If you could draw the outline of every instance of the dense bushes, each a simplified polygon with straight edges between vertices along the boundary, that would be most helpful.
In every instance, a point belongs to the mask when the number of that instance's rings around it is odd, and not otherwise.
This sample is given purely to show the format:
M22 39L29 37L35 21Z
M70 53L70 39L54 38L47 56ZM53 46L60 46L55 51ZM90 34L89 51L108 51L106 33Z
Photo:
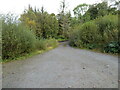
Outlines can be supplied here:
M92 21L91 21L89 22L88 22L84 24L75 32L74 33L70 38L70 45L80 47L81 48L85 47L88 48L86 47L91 48L91 44L92 46L96 44L100 41L100 36L97 30L98 29L96 24Z
M8 59L13 59L15 58L31 52L37 50L45 50L49 47L56 47L57 45L57 41L54 39L47 39L49 40L43 39L38 38L40 39L38 39L36 35L30 30L23 25L24 24L16 23L12 18L12 17L5 18L7 17L5 17L2 24L2 58L3 60Z
M118 16L116 15L109 15L102 17L95 20L96 24L97 24L99 33L101 34L103 42L105 43L109 43L111 41L116 41L117 43L118 39Z
M23 14L22 13L19 19L21 22L22 23L30 29L35 33L37 37L42 38L43 38L47 39L51 37L52 38L56 38L58 33L58 22L56 17L55 14L49 14L45 11L44 10L43 6L42 9L41 7L42 11L38 10L37 11L30 6L29 7L29 8L25 10Z
M78 29L73 33L70 35L70 44L71 46L75 46L81 48L88 48L90 49L99 48L104 51L107 52L117 53L120 51L115 49L119 48L118 47L118 22L117 15L106 15L108 16L101 17L92 21L87 22L82 25L81 27L75 29ZM111 45L111 42L114 42L114 44L112 43ZM107 50L108 48L109 50L109 51ZM114 47L114 51L113 49Z
M18 25L14 23L3 23L2 38L2 55L3 59L13 58L23 53L28 53L35 49L35 41L36 39L34 34L32 34L32 32L28 30L22 25Z

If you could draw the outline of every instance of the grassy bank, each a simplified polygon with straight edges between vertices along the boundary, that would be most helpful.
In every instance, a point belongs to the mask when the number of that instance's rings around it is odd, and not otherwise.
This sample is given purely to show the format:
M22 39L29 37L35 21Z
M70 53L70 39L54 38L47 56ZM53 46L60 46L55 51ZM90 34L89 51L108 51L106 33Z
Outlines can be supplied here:
M0 60L1 63L5 63L14 61L19 60L24 60L37 55L39 54L43 54L44 53L57 47L56 45L56 47L50 46L52 47L48 47L44 50L37 50L23 55L17 57L13 59L10 59Z
M36 49L31 51L31 52L26 53L22 53L18 55L14 55L14 58L12 55L10 58L4 59L1 60L2 63L13 61L18 60L23 60L31 57L36 55L41 54L55 48L58 46L58 41L54 39L49 39L43 40L44 39L41 40L37 40L40 42L37 42L36 47Z

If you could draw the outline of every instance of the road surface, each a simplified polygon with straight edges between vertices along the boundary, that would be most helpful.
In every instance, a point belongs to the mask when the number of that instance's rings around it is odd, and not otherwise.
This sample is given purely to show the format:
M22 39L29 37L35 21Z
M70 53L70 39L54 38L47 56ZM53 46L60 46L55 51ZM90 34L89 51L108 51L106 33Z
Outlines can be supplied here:
M71 47L67 45L67 46L62 44L58 47L52 50L42 54L34 56L31 58L25 60L21 60L10 62L3 64L3 84L2 82L3 88L117 88L118 86L118 57L94 52L86 50L76 49Z

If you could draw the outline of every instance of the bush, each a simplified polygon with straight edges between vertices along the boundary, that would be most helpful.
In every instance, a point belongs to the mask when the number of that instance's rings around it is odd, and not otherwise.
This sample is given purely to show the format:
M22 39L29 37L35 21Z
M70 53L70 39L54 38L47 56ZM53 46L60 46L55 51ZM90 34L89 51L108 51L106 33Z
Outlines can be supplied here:
M70 45L73 46L81 48L95 49L96 48L100 50L102 50L106 52L120 53L119 52L118 45L120 45L116 42L120 42L118 40L118 19L117 15L106 15L108 16L101 17L91 21L85 23L79 27L75 27L75 30L71 33L70 38Z
M93 43L94 44L98 43L100 39L99 34L97 30L97 28L96 24L92 21L88 22L82 25L79 29L80 30L75 31L71 36L70 41L71 46L73 42L73 45L81 48L84 47L89 47L89 44L91 49L93 47Z
M104 47L104 51L108 53L108 52L113 53L120 53L120 46L119 48L120 44L119 42L111 42L109 43Z
M112 41L116 41L117 43L118 39L118 16L116 15L109 15L102 17L95 20L96 23L98 27L98 30L102 37L102 42L104 43L108 43Z
M78 47L82 48L82 44L83 45L81 40L80 37L79 32L78 31L74 31L70 36L70 40L69 44L72 46Z
M55 48L58 44L56 40L54 39L42 39L36 35L35 36L35 32L34 32L28 28L26 27L17 20L16 19L13 15L9 15L8 13L8 15L0 17L0 20L2 17L2 60L11 59L11 60L24 55L34 51L37 50L45 50L49 47ZM1 36L0 39L1 41Z
M35 49L35 45L36 39L34 34L29 30L22 25L16 23L10 20L12 18L9 18L9 22L6 22L6 20L3 21L2 26L3 26L2 29L2 57L3 59L7 59L11 58L12 59L22 54L31 52L32 51Z
M93 21L89 21L91 22L88 22L82 25L80 32L79 30L80 36L80 37L83 43L87 45L88 44L98 43L100 39L99 34L97 30L97 26Z

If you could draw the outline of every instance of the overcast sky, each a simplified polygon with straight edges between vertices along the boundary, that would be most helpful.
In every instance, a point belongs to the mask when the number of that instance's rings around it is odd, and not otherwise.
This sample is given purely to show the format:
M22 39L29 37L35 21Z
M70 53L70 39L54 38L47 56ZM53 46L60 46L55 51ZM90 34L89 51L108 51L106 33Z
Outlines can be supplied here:
M43 5L45 9L48 13L53 13L58 14L60 6L60 2L63 0L0 0L0 13L5 14L10 13L8 12L13 13L18 15L22 13L23 13L24 9L25 9L27 8L29 4L33 7L35 7L35 6L40 9ZM101 2L101 0L66 0L67 6L69 11L70 9L71 13L74 8L75 7L80 4L84 3L91 4Z

